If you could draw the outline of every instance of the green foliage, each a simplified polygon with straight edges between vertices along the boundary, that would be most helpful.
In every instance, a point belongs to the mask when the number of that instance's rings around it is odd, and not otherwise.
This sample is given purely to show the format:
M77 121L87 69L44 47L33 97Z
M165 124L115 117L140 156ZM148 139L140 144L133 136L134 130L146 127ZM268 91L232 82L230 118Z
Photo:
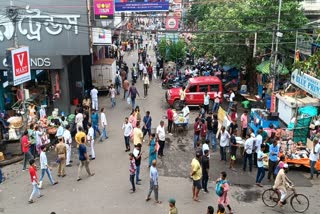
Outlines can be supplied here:
M184 59L186 54L186 46L184 41L182 40L178 40L177 42L167 41L164 39L162 39L159 44L159 50L160 54L165 60L174 62L178 59Z
M299 70L300 71L311 75L319 79L320 77L320 50L313 55L309 57L306 61L296 61L294 64L294 68Z
M263 50L266 48L271 48L272 38L272 30L276 27L278 15L278 0L239 0L232 3L216 4L207 5L205 9L204 17L198 21L199 30L211 33L196 34L197 38L193 41L192 45L195 49L198 56L202 56L206 55L209 57L213 55L218 56L221 62L239 66L245 65L252 61L252 55L254 36L254 31L264 31L257 34L257 50ZM299 28L305 24L307 20L300 8L299 2L292 0L283 0L281 15L280 30ZM294 48L295 36L295 32L291 32L283 31L283 37L280 41L280 52L288 56L289 48Z

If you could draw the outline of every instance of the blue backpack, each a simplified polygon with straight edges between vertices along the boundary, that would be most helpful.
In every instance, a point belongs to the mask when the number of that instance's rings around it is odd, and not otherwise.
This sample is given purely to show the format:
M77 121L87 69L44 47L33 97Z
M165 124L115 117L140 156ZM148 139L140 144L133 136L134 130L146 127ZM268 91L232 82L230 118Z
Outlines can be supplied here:
M224 180L221 180L217 182L216 185L215 190L217 195L220 197L222 196L224 191L222 185L228 182Z

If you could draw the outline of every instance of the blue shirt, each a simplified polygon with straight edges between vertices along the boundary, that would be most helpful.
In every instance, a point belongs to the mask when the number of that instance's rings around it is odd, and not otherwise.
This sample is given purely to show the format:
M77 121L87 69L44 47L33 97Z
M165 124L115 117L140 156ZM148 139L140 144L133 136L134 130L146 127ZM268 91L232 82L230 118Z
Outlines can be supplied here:
M279 148L280 148L277 144L275 147L272 143L269 147L269 160L271 160L273 162L277 162L278 160ZM273 153L275 154L272 154Z
M147 129L151 129L151 125L152 119L150 116L144 116L143 121L145 124Z
M158 172L156 168L152 166L150 168L150 178L153 182L154 185L158 185Z
M64 133L64 129L63 126L60 125L57 131L56 136L57 137L62 137Z
M91 119L92 125L96 125L94 126L98 125L99 117L98 113L95 112L95 113L91 115Z
M82 161L86 160L85 153L86 155L86 146L84 144L80 144L78 149L79 155L79 160Z

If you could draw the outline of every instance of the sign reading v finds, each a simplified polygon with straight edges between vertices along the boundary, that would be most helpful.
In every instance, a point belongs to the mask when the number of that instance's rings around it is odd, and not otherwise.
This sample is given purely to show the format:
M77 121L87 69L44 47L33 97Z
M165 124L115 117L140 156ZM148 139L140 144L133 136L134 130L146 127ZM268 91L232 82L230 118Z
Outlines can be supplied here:
M29 47L20 47L22 48L15 49L11 51L12 62L13 80L13 85L15 86L31 80L30 62L29 55Z

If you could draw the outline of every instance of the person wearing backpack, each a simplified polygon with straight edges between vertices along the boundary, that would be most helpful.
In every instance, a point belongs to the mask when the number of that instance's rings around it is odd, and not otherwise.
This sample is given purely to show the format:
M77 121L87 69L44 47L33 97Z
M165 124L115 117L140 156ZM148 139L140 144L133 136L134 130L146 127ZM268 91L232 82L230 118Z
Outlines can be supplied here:
M230 205L229 204L229 199L228 192L230 188L229 183L228 179L227 181L227 175L225 171L221 172L220 176L221 177L216 180L216 193L219 197L218 202L218 211L219 209L219 205L223 205L223 206L228 208L230 214L232 214L233 213Z
M140 97L139 93L137 89L138 88L136 88L134 83L131 84L133 85L129 88L129 92L128 96L130 96L131 100L132 110L134 110L136 106L135 100L137 95Z

